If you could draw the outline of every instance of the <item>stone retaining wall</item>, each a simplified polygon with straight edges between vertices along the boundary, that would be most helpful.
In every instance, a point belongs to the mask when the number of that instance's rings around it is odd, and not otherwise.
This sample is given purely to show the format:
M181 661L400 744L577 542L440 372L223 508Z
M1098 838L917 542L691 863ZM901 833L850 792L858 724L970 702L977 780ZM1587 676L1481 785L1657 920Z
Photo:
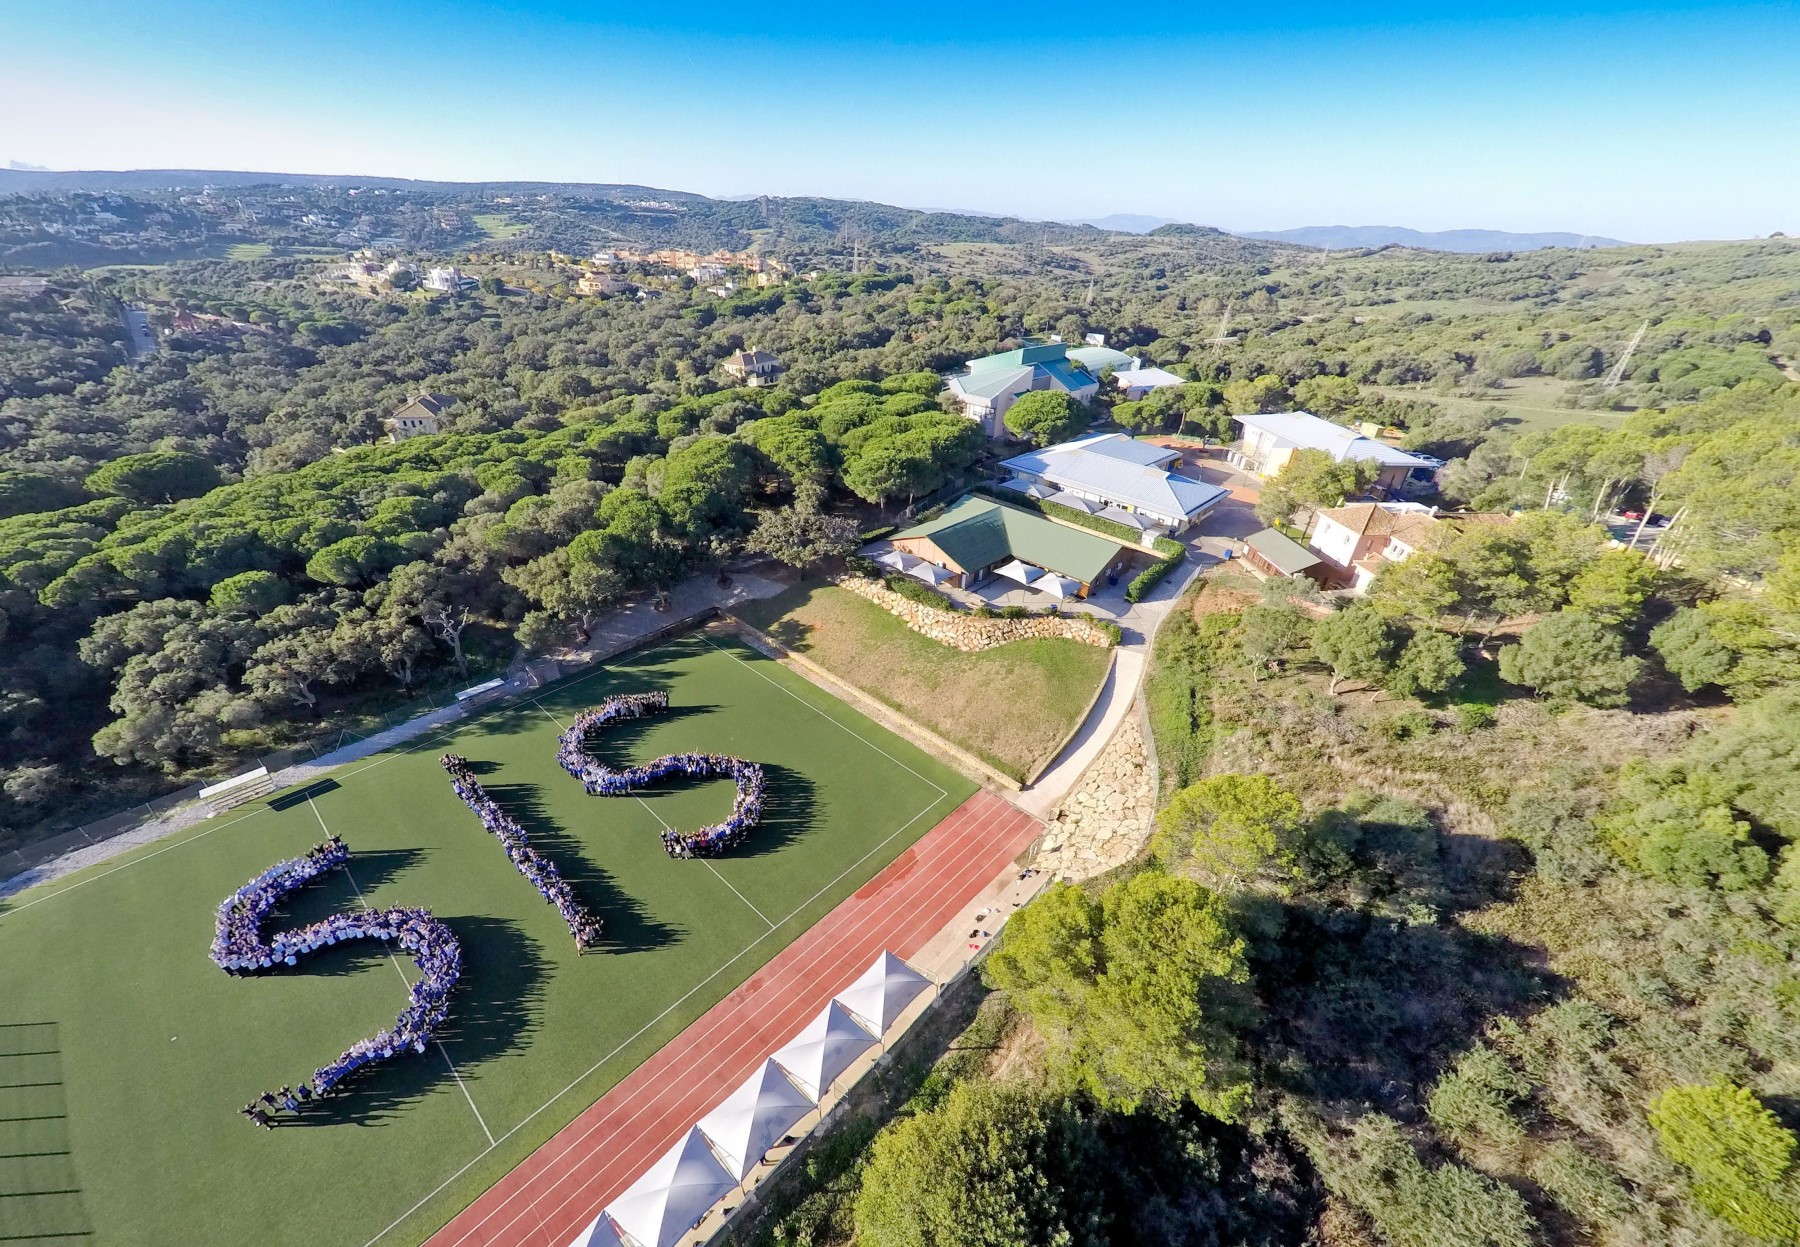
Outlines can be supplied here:
M893 614L914 631L953 648L967 652L981 651L1021 639L1062 638L1110 649L1115 643L1111 635L1082 615L1018 618L978 617L962 610L938 610L899 595L878 580L847 574L837 580L838 585L870 601Z
M1124 721L1049 823L1035 864L1066 878L1085 879L1122 865L1140 853L1150 836L1156 809L1154 783L1138 715L1130 714Z

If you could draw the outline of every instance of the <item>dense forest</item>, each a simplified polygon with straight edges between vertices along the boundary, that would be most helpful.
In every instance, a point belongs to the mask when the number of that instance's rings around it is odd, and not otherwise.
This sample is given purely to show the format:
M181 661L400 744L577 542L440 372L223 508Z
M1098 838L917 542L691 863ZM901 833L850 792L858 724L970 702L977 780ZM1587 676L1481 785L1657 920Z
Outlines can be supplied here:
M1231 414L1294 408L1401 429L1404 444L1444 458L1436 502L1499 516L1383 569L1365 598L1332 602L1305 584L1210 572L1158 636L1145 695L1164 792L1147 853L1107 877L1051 889L1005 928L967 1028L879 1119L853 1119L817 1152L760 1230L767 1241L958 1247L1023 1244L1719 1245L1799 1238L1800 787L1800 246L1788 240L1492 255L1305 251L1171 226L1143 238L991 221L881 221L793 202L631 210L690 226L644 225L565 190L526 203L445 205L457 192L395 188L406 256L459 262L481 285L460 295L333 281L329 256L234 209L268 254L137 267L45 269L47 288L0 289L0 840L13 845L470 673L580 639L610 607L755 550L804 567L847 552L863 532L979 476L992 451L941 399L942 373L1033 336L1096 334L1187 379L1153 398L1078 414L1136 430L1229 438ZM580 252L616 240L754 248L795 261L785 280L716 294L674 274L635 274L637 292L579 297ZM1258 514L1289 526L1367 486L1357 467L1300 457L1264 490ZM442 433L388 444L382 420L420 390L451 397ZM45 189L0 201L12 237L93 204ZM115 219L180 218L177 191L99 189ZM739 388L718 367L746 345L776 353L788 369L778 386ZM1669 518L1649 559L1600 524L1625 512ZM129 357L123 307L146 309L158 349ZM313 188L312 215L338 225L347 192Z

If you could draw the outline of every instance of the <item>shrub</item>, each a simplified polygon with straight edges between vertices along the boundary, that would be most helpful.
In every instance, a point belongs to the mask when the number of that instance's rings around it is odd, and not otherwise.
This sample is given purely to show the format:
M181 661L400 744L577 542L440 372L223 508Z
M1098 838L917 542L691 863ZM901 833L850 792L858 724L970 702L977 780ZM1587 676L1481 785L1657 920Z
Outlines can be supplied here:
M897 531L897 526L891 525L883 525L870 529L859 534L859 539L865 543L882 539Z
M1091 618L1090 622L1098 629L1109 637L1111 644L1116 645L1122 644L1123 634L1122 628L1115 621L1099 618Z
M1530 1176L1563 1208L1591 1226L1603 1226L1616 1223L1631 1210L1632 1200L1604 1163L1592 1156L1573 1140L1562 1140L1550 1145L1531 1165Z
M853 554L846 557L844 561L847 571L870 579L883 580L888 573L883 566L863 556Z
M954 604L945 594L906 575L893 574L885 578L884 583L890 590L907 599L932 609L950 612L957 610Z
M1493 726L1497 719L1495 708L1484 703L1472 702L1462 702L1454 706L1458 729L1465 733L1470 733Z
M1021 619L1029 617L1030 612L1026 607L1015 605L1007 605L1000 610L1000 617L1008 619Z
M1401 741L1424 738L1434 730L1437 721L1425 711L1411 710L1381 721L1378 729L1392 741Z
M979 604L972 608L971 613L973 617L986 619L996 617L997 613L992 607L984 604Z

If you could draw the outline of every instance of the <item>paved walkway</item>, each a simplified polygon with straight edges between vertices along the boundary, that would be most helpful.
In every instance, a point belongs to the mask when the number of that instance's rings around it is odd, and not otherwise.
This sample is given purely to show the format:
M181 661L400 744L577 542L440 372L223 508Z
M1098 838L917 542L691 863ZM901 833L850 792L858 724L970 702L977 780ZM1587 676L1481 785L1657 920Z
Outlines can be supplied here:
M564 1247L656 1159L854 980L884 950L928 964L932 973L944 976L976 955L985 939L937 938L965 922L969 899L998 877L1017 879L1010 862L1041 832L1040 824L985 790L967 801L896 860L614 1087L427 1241L430 1247Z
M1098 700L1078 732L1039 779L1019 795L1018 804L1039 818L1049 818L1111 739L1132 708L1141 686L1155 634L1193 578L1225 557L1249 526L1260 527L1250 505L1234 498L1224 502L1203 522L1208 533L1188 539L1189 557L1152 590L1148 596L1116 617L1124 635Z
M734 574L732 586L721 589L714 574L692 577L671 591L671 611L659 613L647 602L628 604L607 618L582 649L563 656L565 660L592 661L623 649L665 627L704 612L779 593L785 586L766 578L746 573ZM500 692L472 703L446 706L274 773L275 791L311 783L336 768L423 736L458 720L472 709L484 709L505 698L529 691L535 684L524 674L510 678ZM107 839L77 849L0 882L0 899L117 857L210 818L215 810L205 801L194 801Z

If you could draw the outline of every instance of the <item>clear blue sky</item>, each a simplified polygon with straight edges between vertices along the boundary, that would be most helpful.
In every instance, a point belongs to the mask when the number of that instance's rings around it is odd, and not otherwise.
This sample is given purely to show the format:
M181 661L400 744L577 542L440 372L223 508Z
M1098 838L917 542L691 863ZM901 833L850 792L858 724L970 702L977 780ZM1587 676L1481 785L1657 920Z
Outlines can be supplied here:
M663 0L632 4L218 0L18 0L0 6L0 157L64 168L200 167L422 177L633 182L713 194L815 194L1061 219L1132 211L1241 229L1341 223L1569 230L1645 241L1800 232L1800 4L1394 4L1373 15L1339 4L988 5L923 3L758 6Z

